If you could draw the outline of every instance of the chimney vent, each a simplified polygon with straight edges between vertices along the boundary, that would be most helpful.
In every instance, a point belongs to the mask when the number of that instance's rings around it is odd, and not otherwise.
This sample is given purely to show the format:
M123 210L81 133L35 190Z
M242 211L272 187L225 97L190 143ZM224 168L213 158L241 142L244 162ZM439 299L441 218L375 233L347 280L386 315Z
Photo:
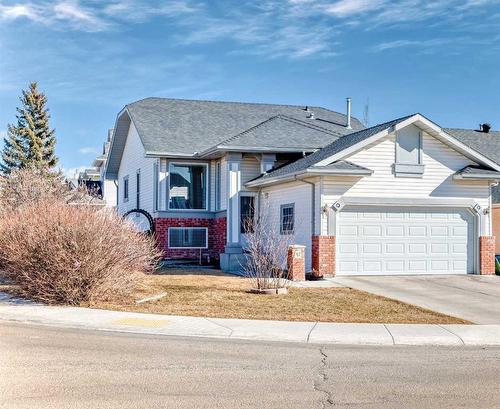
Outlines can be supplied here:
M480 129L481 132L485 133L489 133L489 132L491 129L491 124L487 123L484 123L479 125Z
M351 124L351 98L348 97L346 100L347 104L347 113L346 128L348 129L352 129Z

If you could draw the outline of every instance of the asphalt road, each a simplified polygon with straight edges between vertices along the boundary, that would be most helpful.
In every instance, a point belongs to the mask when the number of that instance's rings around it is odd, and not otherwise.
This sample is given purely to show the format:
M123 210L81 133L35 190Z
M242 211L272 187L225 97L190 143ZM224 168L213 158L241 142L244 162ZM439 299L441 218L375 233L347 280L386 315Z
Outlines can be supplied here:
M192 338L179 338L50 328L0 323L0 408L58 408L232 408L385 408L489 408L500 408L500 348L432 347L322 347L302 344L258 343Z

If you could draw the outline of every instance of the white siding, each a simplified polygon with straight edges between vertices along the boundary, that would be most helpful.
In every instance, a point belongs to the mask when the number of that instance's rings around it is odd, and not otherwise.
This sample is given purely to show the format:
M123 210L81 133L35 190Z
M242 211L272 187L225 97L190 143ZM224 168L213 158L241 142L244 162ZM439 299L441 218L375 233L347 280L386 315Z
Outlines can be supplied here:
M311 271L311 239L312 233L311 229L312 195L312 186L298 182L294 182L267 188L262 191L262 196L261 211L269 211L269 219L276 229L280 229L280 205L293 203L295 211L295 232L291 244L306 245L306 271Z
M373 175L362 178L343 178L323 177L322 204L333 204L340 196L351 197L397 198L453 198L462 199L467 198L474 199L484 208L489 207L489 188L487 182L470 182L453 180L453 173L473 163L471 160L429 135L423 134L423 162L425 169L423 178L413 178L395 177L392 168L395 161L395 135L390 135L347 158L347 160L361 166L366 167L374 171ZM322 232L326 232L326 221L323 219ZM487 223L484 230L489 231L489 218L485 218Z
M102 185L103 193L103 198L105 202L107 207L115 207L117 204L117 189L115 183L115 181L111 180L102 179L103 181L103 187Z
M140 169L141 175L140 198L140 207L150 213L153 212L153 165L155 159L145 157L145 152L141 141L133 123L131 123L119 169L118 176L119 192L118 213L122 214L136 207L136 171ZM124 203L123 195L124 191L123 186L123 178L128 175L129 179L129 200Z
M260 174L260 163L255 156L243 156L241 163L241 168L242 190L244 191L249 190L243 185L247 182L259 176Z

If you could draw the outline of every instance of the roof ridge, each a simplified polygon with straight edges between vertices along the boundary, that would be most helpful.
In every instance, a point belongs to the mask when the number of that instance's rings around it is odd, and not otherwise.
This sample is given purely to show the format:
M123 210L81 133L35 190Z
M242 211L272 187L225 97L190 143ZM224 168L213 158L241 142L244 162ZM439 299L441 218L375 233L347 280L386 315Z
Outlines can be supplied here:
M331 134L337 136L347 136L342 134L328 129L315 124L311 124L307 122L282 114L279 114L278 117L280 117L291 122L295 122L306 127L312 128L313 129L323 131L326 133Z
M229 142L233 141L258 128L272 121L277 119L281 119L296 123L298 125L313 129L317 131L326 133L333 136L342 136L342 134L331 131L325 128L302 121L298 119L281 114L279 114L271 117L237 134L230 137L214 146L220 146Z
M159 97L151 96L149 97L145 97L125 105L127 106L132 105L136 103L151 99L173 101L196 102L217 103L228 104L251 105L275 106L288 107L299 108L303 110L305 107L322 109L345 117L347 114L320 106L293 104L281 104L277 103L257 102L228 101L221 100L199 99L179 98L163 97ZM350 117L362 123L356 116L352 116Z
M279 118L279 115L275 115L245 130L226 139L220 142L213 146L219 146L236 139L247 133L248 133L258 128L263 125L276 119Z

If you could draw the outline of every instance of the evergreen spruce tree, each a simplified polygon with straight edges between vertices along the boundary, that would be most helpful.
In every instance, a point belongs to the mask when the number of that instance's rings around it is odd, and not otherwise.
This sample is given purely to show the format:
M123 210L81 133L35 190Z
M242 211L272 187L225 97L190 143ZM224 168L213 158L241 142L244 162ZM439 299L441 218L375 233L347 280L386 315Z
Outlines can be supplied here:
M58 159L55 155L55 144L56 142L54 130L49 128L49 120L50 116L46 105L47 99L45 95L37 89L37 82L32 82L27 91L22 90L21 107L17 108L17 125L8 125L8 131L7 136L4 140L4 146L2 154L2 159L3 163L0 165L2 173L9 173L13 169L17 169L30 167L38 170L44 172L52 170L57 163Z

